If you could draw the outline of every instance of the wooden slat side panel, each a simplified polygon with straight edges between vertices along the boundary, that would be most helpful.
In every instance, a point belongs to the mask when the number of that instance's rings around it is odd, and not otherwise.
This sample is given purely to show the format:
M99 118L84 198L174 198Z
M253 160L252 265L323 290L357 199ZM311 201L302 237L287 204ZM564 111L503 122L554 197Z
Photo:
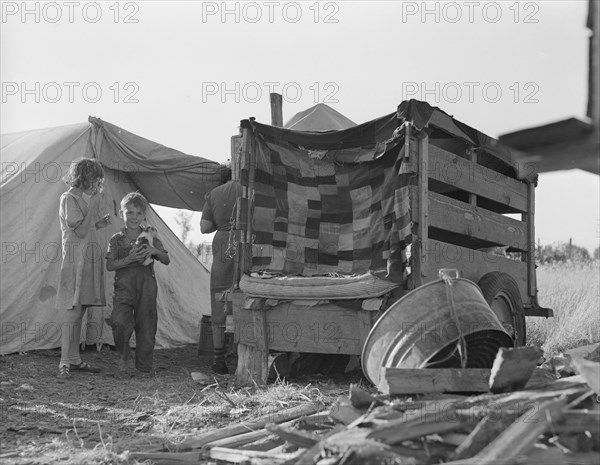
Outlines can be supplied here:
M438 279L438 270L442 268L449 268L458 269L462 277L477 283L483 275L493 271L503 272L508 274L517 282L524 304L528 304L530 300L527 290L527 266L526 262L512 260L490 253L482 252L430 239L427 249L423 251L424 259L422 266L426 276L423 282L429 282Z
M377 312L359 311L330 307L324 311L322 307L305 307L302 311L298 311L297 307L291 308L289 304L281 304L265 311L265 330L255 324L252 319L252 311L245 309L234 309L235 335L236 342L256 347L260 345L260 339L264 338L266 333L269 349L279 351L323 353L351 354L360 355L365 340L377 316Z
M527 251L527 224L509 217L435 193L429 192L429 227L434 227L442 230L464 235L517 249L521 251ZM411 187L411 217L416 223L419 219L419 203L414 200L418 193L416 188Z
M429 178L449 185L467 192L482 196L489 199L511 207L521 212L526 212L528 205L527 187L525 183L513 179L483 166L451 153L429 143L429 159L428 174Z

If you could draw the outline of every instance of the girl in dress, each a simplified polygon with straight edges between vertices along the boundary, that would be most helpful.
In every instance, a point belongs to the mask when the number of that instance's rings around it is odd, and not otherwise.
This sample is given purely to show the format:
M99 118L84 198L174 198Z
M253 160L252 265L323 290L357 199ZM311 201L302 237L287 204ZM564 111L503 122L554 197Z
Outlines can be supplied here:
M72 163L64 180L69 188L60 198L59 217L62 236L62 258L61 271L55 306L62 311L61 338L61 357L57 377L63 379L69 378L72 371L98 372L98 369L81 360L79 348L82 319L88 306L106 306L102 247L96 241L96 230L110 225L110 214L100 217L98 211L100 202L104 172L99 162L93 159L82 159ZM89 202L84 199L83 194L89 195Z

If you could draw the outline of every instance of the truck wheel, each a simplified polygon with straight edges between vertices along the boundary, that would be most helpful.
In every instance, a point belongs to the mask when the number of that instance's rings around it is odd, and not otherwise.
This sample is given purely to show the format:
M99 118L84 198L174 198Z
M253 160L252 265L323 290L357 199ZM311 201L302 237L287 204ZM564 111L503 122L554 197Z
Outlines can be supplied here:
M505 329L512 338L516 346L524 346L526 338L526 331L524 309L518 285L510 275L500 272L490 272L482 277L479 281L478 284L486 301L498 318Z

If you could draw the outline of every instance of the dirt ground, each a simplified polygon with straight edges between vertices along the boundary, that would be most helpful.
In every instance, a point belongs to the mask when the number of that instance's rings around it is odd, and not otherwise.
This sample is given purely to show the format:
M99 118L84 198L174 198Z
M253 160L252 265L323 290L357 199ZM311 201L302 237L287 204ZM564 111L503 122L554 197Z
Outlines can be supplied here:
M198 385L191 377L191 372L202 372L210 374L210 358L198 357L195 345L181 348L155 351L154 362L155 373L150 375L140 375L133 369L124 375L117 374L115 370L118 357L116 352L107 347L98 352L94 347L87 347L81 358L103 370L97 374L74 372L69 380L58 380L56 375L60 354L60 350L43 350L0 357L0 390L2 453L18 449L32 442L38 443L51 442L54 437L64 435L67 430L71 430L73 435L85 440L101 442L100 433L118 443L121 439L134 440L150 429L155 414L171 405L183 403L190 400L198 390ZM222 383L227 384L229 377L220 377ZM145 440L152 440L144 435ZM229 363L236 362L230 358Z
M294 406L294 402L334 401L337 396L346 393L350 382L356 382L344 375L331 379L318 375L281 385L279 390L236 389L233 375L214 376L210 369L211 357L198 357L197 346L191 345L181 348L155 351L153 375L141 375L133 369L124 376L116 373L117 353L106 346L100 351L88 345L81 358L100 368L102 373L95 374L74 372L69 380L60 380L55 377L60 356L60 350L45 350L0 356L0 435L1 439L0 462L20 464L55 463L84 463L71 460L48 460L50 450L56 456L58 443L82 449L102 446L118 454L122 451L139 452L177 449L177 444L194 434L264 414L265 401L255 401L257 394L274 392L272 409ZM231 356L227 360L231 373L235 372L236 358ZM193 380L193 372L207 375L203 381Z

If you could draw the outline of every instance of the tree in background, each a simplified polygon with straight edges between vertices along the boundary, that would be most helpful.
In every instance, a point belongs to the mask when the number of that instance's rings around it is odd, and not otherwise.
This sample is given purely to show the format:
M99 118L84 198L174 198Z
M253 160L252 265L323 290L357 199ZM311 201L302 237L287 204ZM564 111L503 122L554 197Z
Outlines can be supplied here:
M586 248L572 244L561 242L543 246L536 246L536 261L543 263L551 263L572 261L575 262L590 261L592 258ZM598 258L598 248L594 253L594 258Z
M188 211L183 210L179 210L176 214L175 220L181 229L181 233L180 238L184 245L196 256L198 255L198 247L199 245L188 239L189 234L192 229L192 221L193 213Z

